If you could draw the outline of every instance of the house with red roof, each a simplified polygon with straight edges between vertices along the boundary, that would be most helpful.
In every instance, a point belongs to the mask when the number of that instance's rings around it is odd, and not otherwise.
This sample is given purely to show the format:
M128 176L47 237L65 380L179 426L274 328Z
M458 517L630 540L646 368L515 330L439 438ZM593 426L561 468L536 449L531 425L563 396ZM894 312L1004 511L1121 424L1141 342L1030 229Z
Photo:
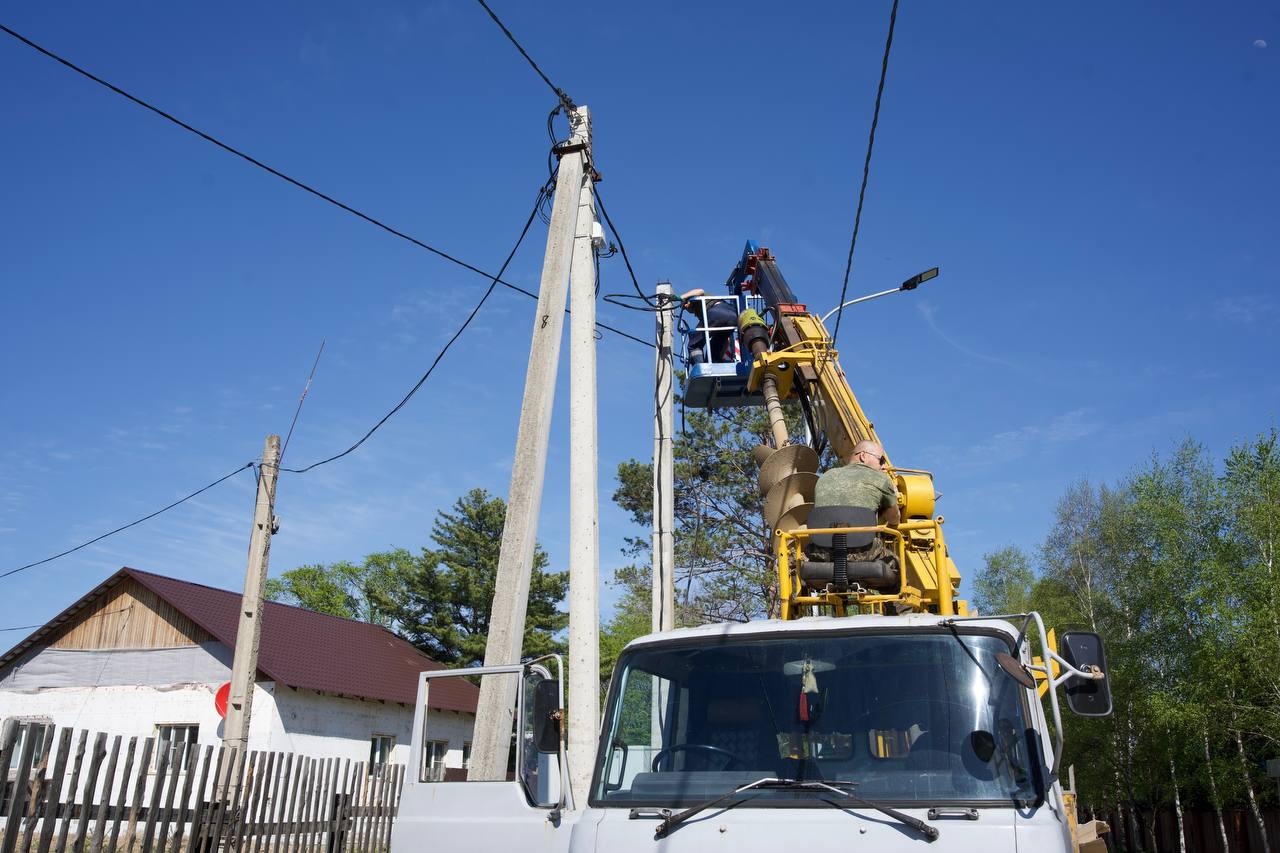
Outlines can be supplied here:
M186 742L220 744L224 723L214 701L219 687L230 680L241 593L219 589L124 567L0 657L0 722L33 722L155 738L175 745ZM263 612L259 664L251 714L249 748L348 758L354 761L403 762L408 758L418 673L443 667L384 627L268 601ZM466 679L448 678L429 691L428 729L433 740L424 754L425 773L443 778L447 768L463 768L467 763L479 689Z

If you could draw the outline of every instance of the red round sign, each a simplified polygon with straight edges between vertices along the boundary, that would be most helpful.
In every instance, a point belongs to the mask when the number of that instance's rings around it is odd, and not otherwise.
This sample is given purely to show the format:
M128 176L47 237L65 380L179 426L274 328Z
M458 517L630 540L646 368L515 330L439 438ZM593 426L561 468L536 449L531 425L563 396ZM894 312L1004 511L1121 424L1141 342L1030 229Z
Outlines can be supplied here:
M226 719L229 698L231 686L230 681L222 685L217 691L214 698L215 709L220 717Z

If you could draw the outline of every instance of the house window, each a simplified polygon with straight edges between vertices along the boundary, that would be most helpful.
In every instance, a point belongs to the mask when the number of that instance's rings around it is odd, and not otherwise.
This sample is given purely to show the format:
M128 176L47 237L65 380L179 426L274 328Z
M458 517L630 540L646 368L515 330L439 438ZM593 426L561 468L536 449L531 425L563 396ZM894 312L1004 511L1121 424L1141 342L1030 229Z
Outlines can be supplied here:
M172 767L177 761L181 763L180 770L187 770L193 750L187 750L188 744L195 744L198 740L199 724L178 723L156 725L156 750L153 768L158 768L161 755L167 755L167 766Z
M422 778L426 781L435 782L445 781L445 757L448 750L448 741L429 741L424 745L423 754Z
M395 744L395 737L391 735L373 734L370 741L369 768L371 773L375 765L386 764L390 762Z
M463 768L469 770L471 757L472 743L471 741L464 741L463 748Z
M31 718L11 718L5 722L1 730L6 734L15 726L18 731L9 764L8 770L16 771L20 762L22 753L28 739L34 739L34 750L32 758L32 767L36 767L44 756L44 745L48 730L53 726L46 718L35 719Z

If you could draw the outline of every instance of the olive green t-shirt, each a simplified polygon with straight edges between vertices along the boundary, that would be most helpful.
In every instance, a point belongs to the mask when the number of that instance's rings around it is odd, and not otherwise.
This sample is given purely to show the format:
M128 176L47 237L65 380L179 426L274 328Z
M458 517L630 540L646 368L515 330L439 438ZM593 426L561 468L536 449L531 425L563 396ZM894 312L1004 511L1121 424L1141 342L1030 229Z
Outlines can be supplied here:
M850 506L871 508L879 512L897 505L897 493L894 485L886 473L861 463L854 463L826 471L819 478L815 488L814 506Z

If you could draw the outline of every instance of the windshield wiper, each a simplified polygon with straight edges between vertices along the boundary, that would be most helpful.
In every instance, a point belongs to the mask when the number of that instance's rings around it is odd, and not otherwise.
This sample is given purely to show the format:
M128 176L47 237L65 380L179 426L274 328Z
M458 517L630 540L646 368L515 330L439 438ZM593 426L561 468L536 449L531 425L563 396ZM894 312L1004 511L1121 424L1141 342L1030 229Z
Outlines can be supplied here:
M849 790L845 790L835 786L847 786L851 788L855 783L838 781L831 783L816 781L798 782L788 787L817 790L827 789L841 795L847 802L866 808L870 808L888 816L918 831L931 843L941 835L938 829L917 818L871 800L860 797Z
M730 801L737 797L764 790L805 790L817 793L830 793L840 797L842 801L880 812L918 831L931 843L939 837L939 830L919 819L853 794L851 790L835 786L840 785L851 787L856 783L846 782L831 783L790 779L764 778L737 788L710 800L666 817L655 827L655 840L665 837L677 826L704 811Z
M690 818L703 811L728 801L741 794L746 794L767 783L777 783L784 780L767 777L731 790L715 798L677 813L667 815L655 828L655 840L666 837L672 829Z

